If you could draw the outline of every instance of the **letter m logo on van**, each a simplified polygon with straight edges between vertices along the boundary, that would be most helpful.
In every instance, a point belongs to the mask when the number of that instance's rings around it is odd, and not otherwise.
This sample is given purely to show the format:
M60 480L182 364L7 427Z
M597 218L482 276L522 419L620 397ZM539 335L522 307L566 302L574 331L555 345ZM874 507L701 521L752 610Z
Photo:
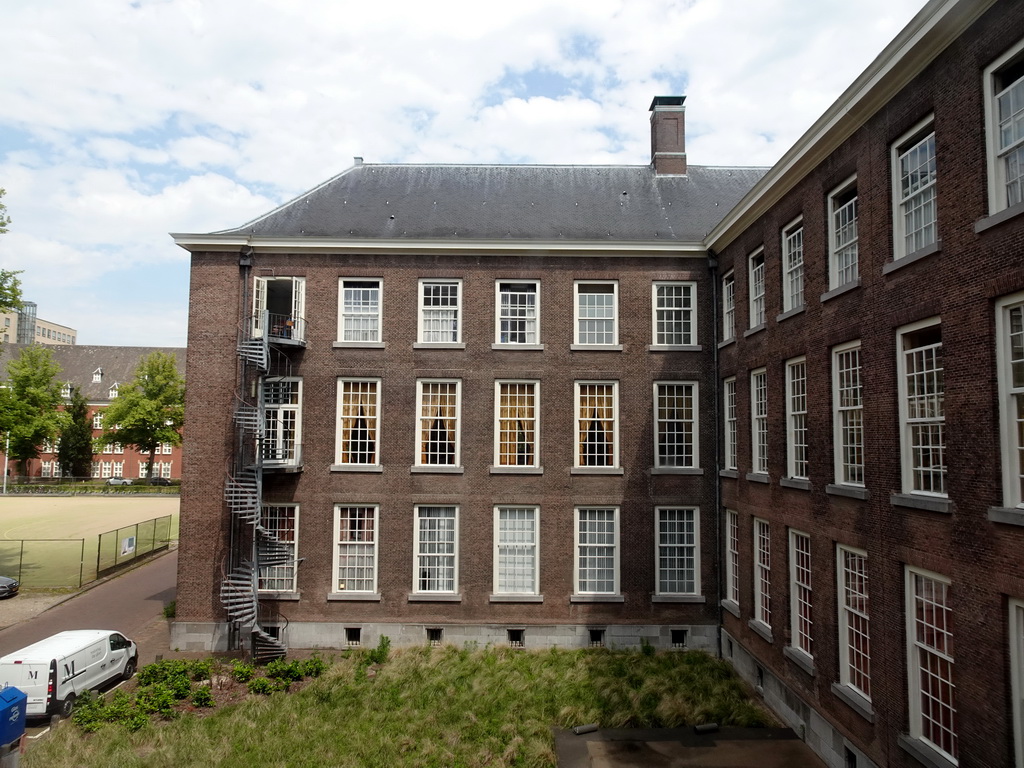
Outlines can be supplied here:
M64 674L66 680L75 676L75 664L74 660L71 660L70 664L66 663L64 665Z

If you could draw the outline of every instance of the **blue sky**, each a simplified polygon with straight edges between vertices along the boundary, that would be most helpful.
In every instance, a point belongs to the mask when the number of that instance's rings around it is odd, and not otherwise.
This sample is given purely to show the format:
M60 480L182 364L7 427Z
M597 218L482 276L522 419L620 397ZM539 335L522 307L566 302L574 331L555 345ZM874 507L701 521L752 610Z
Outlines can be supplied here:
M171 242L168 232L208 232L240 225L349 167L355 155L372 162L642 164L649 161L648 109L653 95L687 95L687 158L694 165L767 165L777 160L921 8L924 0L522 0L505 4L455 1L374 3L345 0L38 0L5 5L0 37L5 73L0 83L0 181L13 225L0 239L0 268L21 269L25 298L37 302L39 317L76 328L80 344L185 346L189 255Z

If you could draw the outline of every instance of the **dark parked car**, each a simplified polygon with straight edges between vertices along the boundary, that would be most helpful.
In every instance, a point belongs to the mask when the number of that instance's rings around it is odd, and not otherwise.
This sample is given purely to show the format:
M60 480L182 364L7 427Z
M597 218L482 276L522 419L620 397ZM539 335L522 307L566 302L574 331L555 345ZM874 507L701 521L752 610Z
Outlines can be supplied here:
M20 586L19 582L15 579L7 577L0 576L0 598L12 597L18 594Z
M155 477L149 480L149 484L155 486L170 486L171 484L170 480L166 478L160 477Z

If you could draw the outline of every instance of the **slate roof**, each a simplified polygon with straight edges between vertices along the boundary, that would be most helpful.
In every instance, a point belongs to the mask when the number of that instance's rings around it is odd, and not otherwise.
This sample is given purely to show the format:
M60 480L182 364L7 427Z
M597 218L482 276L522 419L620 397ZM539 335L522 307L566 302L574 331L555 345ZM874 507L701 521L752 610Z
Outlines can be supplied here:
M768 169L762 168L729 168L690 166L686 176L657 176L650 166L433 165L403 164L364 164L357 160L356 165L286 204L242 226L211 234L277 237L372 238L392 239L602 241L699 243Z
M54 360L62 367L57 379L61 382L69 382L80 387L83 395L89 403L109 402L109 389L115 382L125 386L134 379L134 372L142 359L156 350L176 357L178 373L185 377L185 349L169 347L142 347L79 345L48 345ZM0 375L6 376L8 362L21 354L21 350L30 345L7 343L0 346ZM93 372L98 368L102 368L102 381L93 384Z

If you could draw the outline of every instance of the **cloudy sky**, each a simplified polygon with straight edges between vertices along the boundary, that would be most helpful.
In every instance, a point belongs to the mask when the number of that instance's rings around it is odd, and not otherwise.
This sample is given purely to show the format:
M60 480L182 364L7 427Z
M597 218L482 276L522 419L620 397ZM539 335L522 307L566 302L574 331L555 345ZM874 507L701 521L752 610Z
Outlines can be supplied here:
M21 269L25 298L37 302L39 317L76 328L82 344L183 346L186 342L188 254L173 244L167 232L208 232L240 225L350 166L355 155L373 162L643 164L649 161L648 109L653 95L687 95L687 158L694 165L768 165L778 159L920 9L925 0L516 0L510 2L379 0L36 0L4 4L0 38L4 73L0 80L0 181L13 225L0 239L0 268Z

